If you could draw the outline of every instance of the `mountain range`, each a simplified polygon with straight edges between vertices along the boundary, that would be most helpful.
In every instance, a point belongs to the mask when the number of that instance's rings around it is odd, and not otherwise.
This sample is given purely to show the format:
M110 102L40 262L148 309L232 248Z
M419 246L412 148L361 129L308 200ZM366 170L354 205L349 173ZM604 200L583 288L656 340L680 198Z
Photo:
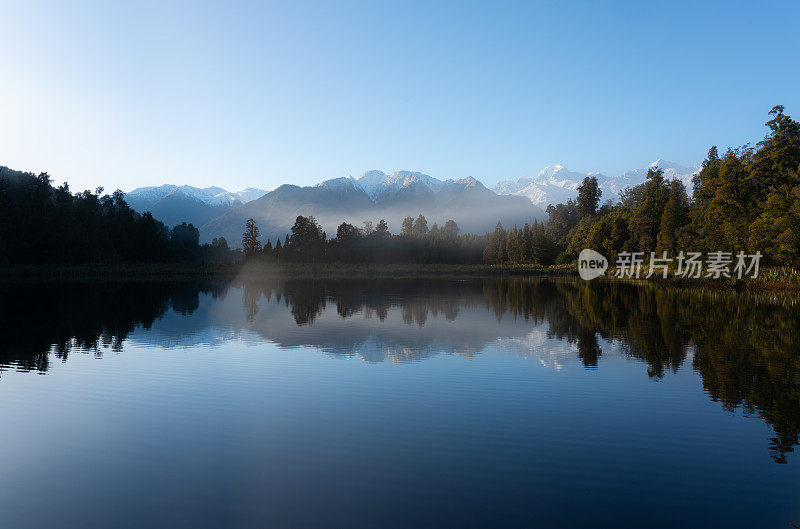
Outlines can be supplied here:
M331 238L342 221L361 226L364 221L387 220L393 233L399 232L403 217L424 214L430 225L453 219L465 233L483 233L493 228L499 219L506 226L546 219L545 209L550 204L562 203L577 196L577 190L586 176L596 176L602 192L601 202L616 201L624 187L642 184L650 167L660 167L668 179L679 178L691 193L691 178L700 167L688 167L659 159L648 167L630 171L611 177L598 173L573 172L559 164L546 167L535 176L500 182L490 190L474 178L441 180L419 172L399 171L389 174L376 170L368 171L357 177L350 176L330 179L313 186L283 185L272 191L250 188L232 193L218 187L200 188L170 185L140 188L126 194L126 200L139 212L149 211L169 226L185 221L200 227L201 241L206 242L216 237L225 237L231 246L238 246L245 222L252 217L259 226L263 241L285 237L298 215L314 215Z
M600 189L602 190L601 203L610 200L615 203L619 199L619 194L624 188L637 185L645 181L648 170L657 167L662 169L667 180L678 179L682 181L690 195L692 191L692 177L699 170L699 166L690 167L659 159L645 168L627 171L617 176L610 177L600 173L587 173L573 172L558 164L546 167L533 177L525 176L515 181L510 180L500 181L493 189L497 194L506 195L526 196L535 204L544 209L550 204L565 203L568 199L577 197L577 190L585 177L597 177Z
M545 212L525 197L498 195L472 177L456 180L440 180L418 172L400 171L390 174L379 171L369 171L357 177L344 177L327 180L314 186L303 187L285 184L257 199L232 209L201 227L201 240L223 236L232 244L239 240L246 220L252 217L260 227L263 240L286 236L297 215L314 215L331 238L335 235L336 227L343 221L359 226L365 221L376 223L380 219L385 219L393 233L399 232L403 218L423 214L430 225L454 219L464 233L482 233L493 227L499 220L507 225L520 224L545 219Z
M159 186L139 188L126 194L126 200L133 209L140 212L151 212L155 218L160 220L170 227L185 221L199 227L235 208L264 195L267 191L253 188L249 188L238 192L229 192L219 187L198 188L186 185L179 186L168 184Z

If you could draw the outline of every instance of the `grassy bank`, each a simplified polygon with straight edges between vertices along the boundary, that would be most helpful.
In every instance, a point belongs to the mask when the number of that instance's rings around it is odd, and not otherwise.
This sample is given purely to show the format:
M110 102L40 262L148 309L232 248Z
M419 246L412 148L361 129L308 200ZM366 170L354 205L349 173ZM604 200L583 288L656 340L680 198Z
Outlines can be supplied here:
M611 280L634 282L651 282L669 286L688 288L726 289L757 291L787 291L796 292L800 291L800 270L786 267L777 267L773 268L761 268L757 278L745 277L741 279L721 277L717 279L701 277L697 278L683 278L675 276L675 270L670 270L666 280L661 275L645 278L647 271L643 268L642 279L617 279L614 275L616 271L612 269L607 272L607 277Z

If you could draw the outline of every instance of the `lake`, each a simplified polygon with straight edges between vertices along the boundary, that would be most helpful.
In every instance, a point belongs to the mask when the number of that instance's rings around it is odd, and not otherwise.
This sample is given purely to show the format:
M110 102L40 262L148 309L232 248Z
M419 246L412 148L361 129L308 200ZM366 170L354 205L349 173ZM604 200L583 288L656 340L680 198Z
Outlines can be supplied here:
M478 279L349 279L0 285L0 528L172 527L649 527L789 528L800 520L800 306L795 296L672 289L646 285L510 277Z

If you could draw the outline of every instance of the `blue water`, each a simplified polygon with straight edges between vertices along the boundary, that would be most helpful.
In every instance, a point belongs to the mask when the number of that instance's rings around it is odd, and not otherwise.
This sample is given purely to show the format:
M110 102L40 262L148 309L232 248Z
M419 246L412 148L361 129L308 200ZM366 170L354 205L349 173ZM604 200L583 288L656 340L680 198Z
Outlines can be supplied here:
M0 308L6 339L0 350L0 528L59 527L787 527L800 521L800 468L796 452L799 383L795 300L750 298L734 294L697 294L642 287L531 280L302 281L70 286L20 285L5 287Z

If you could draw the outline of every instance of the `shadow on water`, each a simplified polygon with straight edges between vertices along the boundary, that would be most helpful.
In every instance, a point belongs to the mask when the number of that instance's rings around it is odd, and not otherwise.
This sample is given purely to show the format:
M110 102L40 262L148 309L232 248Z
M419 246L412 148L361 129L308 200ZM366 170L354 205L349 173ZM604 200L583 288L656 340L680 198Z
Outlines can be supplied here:
M209 297L212 306L234 307L201 320L200 326L216 325L218 320L230 327L246 330L285 347L309 345L333 354L358 354L366 360L419 360L440 353L476 354L500 338L518 338L536 326L546 329L546 336L570 345L574 355L588 369L599 369L607 344L618 344L629 358L644 362L647 377L657 380L687 364L699 374L707 394L729 411L740 408L763 419L775 431L768 448L775 462L784 463L797 444L800 431L800 316L797 297L774 295L751 296L727 292L671 289L653 285L518 278L493 278L458 281L435 279L365 280L352 279L142 283L86 285L0 285L0 318L5 330L0 347L0 370L12 368L22 371L47 372L54 357L65 362L73 350L101 356L104 350L120 351L135 330L146 332L167 316L187 319L201 311L200 297ZM175 328L176 335L188 332L184 327Z

